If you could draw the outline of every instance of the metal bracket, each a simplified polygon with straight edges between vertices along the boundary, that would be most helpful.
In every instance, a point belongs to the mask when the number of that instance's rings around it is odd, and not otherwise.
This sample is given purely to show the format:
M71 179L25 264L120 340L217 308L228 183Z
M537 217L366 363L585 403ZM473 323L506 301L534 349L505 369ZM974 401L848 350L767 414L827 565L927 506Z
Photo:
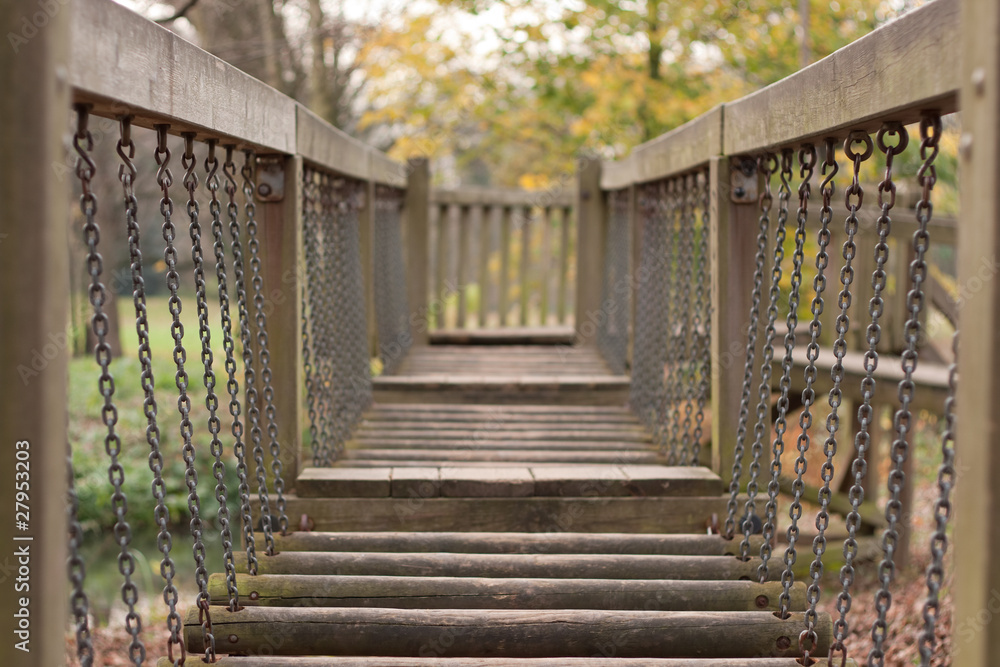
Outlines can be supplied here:
M747 157L735 157L730 160L731 182L730 200L735 203L754 203L758 197L758 178L756 161Z
M281 202L284 198L284 187L285 181L284 158L277 156L266 156L257 158L256 173L256 199L261 202Z

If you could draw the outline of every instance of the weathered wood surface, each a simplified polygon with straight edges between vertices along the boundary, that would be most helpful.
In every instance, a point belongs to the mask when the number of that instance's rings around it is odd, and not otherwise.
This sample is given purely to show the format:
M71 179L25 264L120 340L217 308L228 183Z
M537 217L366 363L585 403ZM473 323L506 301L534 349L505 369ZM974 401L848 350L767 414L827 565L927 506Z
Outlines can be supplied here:
M412 158L407 162L405 175L406 181L405 205L403 210L404 240L407 303L409 310L410 334L417 349L426 345L429 326L430 260L430 222L428 204L431 177L429 160L425 158Z
M576 300L574 321L577 330L580 334L579 341L588 346L596 345L596 326L587 321L590 315L599 313L601 307L602 289L602 270L606 249L606 206L601 187L602 163L598 160L592 159L581 163L578 169L577 240Z
M406 468L379 467L363 468L305 468L297 481L298 494L303 497L406 497L415 480L422 485L421 497L497 497L546 496L568 497L607 496L703 496L722 492L722 482L718 476L703 468L649 465L571 465L538 467L505 465L486 468L454 467L422 467L418 473L408 472ZM402 489L394 489L397 473L400 477Z
M692 611L777 611L782 588L781 582L722 581L523 578L498 578L423 576L250 575L237 574L236 579L242 605L251 606L372 607L447 609L582 609ZM226 605L228 594L225 574L213 574L209 581L209 591L213 604ZM797 582L790 591L790 610L806 611L805 582Z
M703 533L711 523L712 513L724 517L727 499L717 496L698 497L496 498L425 498L420 496L405 498L302 498L291 493L287 498L288 515L293 518L306 514L315 521L315 529L323 531L487 531L548 532L569 530L614 533Z
M494 554L339 552L282 552L272 556L258 556L259 574L413 576L562 578L573 579L662 579L730 581L755 579L759 560L741 561L735 556L618 554ZM245 554L236 554L238 572L247 572ZM778 567L769 569L772 580L781 575Z
M723 106L718 106L693 120L652 140L635 147L627 158L617 161L603 163L600 183L603 190L614 190L624 188L634 184L653 181L690 170L708 163L710 159L722 153L723 128Z
M545 345L570 345L574 341L575 333L572 327L553 326L525 326L496 329L437 329L430 333L430 342L436 345L453 345L457 344L474 345L536 344Z
M793 75L724 107L724 152L730 156L791 144L810 138L820 138L851 128L861 128L874 131L883 119L916 121L922 109L935 108L946 114L956 110L961 67L961 50L954 47L962 42L959 23L959 0L937 0L909 12Z
M738 554L739 540L728 540L718 535L699 534L583 533L576 532L536 533L511 532L493 533L467 532L298 532L275 536L280 551L338 551L496 553L646 554L679 555L734 555ZM752 538L751 552L759 551L762 539L756 536Z
M508 657L588 657L600 652L601 647L612 647L615 657L794 657L798 642L790 642L803 628L803 613L794 613L785 621L768 612L566 611L457 610L415 610L351 608L306 608L248 607L236 613L219 608L212 612L213 630L220 639L218 651L256 653L267 647L275 655L289 654L410 656L428 652L431 642L447 636L448 647L435 655L478 657L501 655ZM188 651L199 653L205 649L197 609L190 609L183 622ZM821 614L819 621L819 653L828 650L833 627L829 615Z
M800 663L794 658L683 659L659 658L615 658L611 664L606 657L569 658L453 658L431 657L419 658L393 657L284 657L232 657L222 656L214 664L220 667L608 667L609 663L615 667L800 667ZM160 658L156 667L172 667L173 663L166 658ZM848 659L843 667L859 667L853 659Z
M661 464L665 462L665 457L654 451L628 450L607 450L603 451L568 449L476 449L459 447L450 449L444 448L435 449L395 448L376 449L368 448L348 450L345 454L343 461L385 461L384 465L392 465L404 461L417 462L444 461L456 464L471 461L504 462L523 464L554 462L571 464L575 463L606 464ZM432 465L429 463L422 463L419 465Z
M519 206L572 206L575 199L575 192L563 190L558 192L520 189L464 186L458 189L450 189L436 188L431 190L430 200L434 205L455 204L485 207L498 206L502 207Z

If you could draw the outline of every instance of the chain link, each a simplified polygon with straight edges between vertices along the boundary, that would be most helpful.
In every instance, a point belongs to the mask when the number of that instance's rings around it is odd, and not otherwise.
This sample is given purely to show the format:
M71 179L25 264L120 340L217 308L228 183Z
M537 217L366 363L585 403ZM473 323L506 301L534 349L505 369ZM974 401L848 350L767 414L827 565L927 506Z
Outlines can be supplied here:
M885 515L888 524L882 539L883 558L878 569L879 589L875 596L876 619L871 630L873 645L868 657L868 665L882 667L885 658L884 643L888 629L887 614L892 602L890 586L895 574L895 552L898 547L899 533L898 525L902 514L902 504L900 498L905 482L904 468L909 448L908 439L911 427L911 404L915 387L913 376L918 360L918 346L921 336L921 314L925 300L923 284L927 276L926 254L929 246L928 226L932 212L931 191L936 180L936 170L933 163L937 154L941 128L940 118L935 115L924 115L920 125L921 143L920 152L923 163L918 172L918 180L923 187L921 200L916 208L918 227L912 238L914 258L909 267L910 289L907 294L908 318L904 326L906 347L901 356L904 376L898 385L899 409L895 412L893 421L895 437L890 454L892 465L888 478L889 497L886 504ZM899 145L887 149L886 189L894 195L890 169L892 154L902 152L907 143L899 133ZM890 134L906 131L900 126L891 126ZM883 205L883 213L887 214L891 202ZM884 146L880 133L879 148Z
M218 505L217 517L224 554L227 590L230 602L230 611L239 610L232 536L228 503L228 490L225 483L224 447L219 437L221 422L218 416L219 401L215 390L216 378L213 368L214 360L209 322L206 282L202 246L202 230L199 218L200 208L196 195L199 180L196 172L197 164L193 147L195 134L184 132L185 150L180 163L185 170L183 182L188 192L187 210L189 219L189 234L191 242L191 253L196 291L196 300L201 348L201 358L204 369L203 380L206 391L205 405L209 412L208 426L211 437L210 451L213 457L213 475L216 481L215 494Z
M692 446L691 442L692 418L695 403L696 381L694 351L696 331L692 322L693 314L691 301L693 286L694 236L695 210L695 174L690 174L677 181L681 190L680 242L678 250L678 266L680 298L679 308L680 312L676 325L679 329L677 354L679 358L678 395L679 400L678 411L683 410L683 420L679 422L680 432L680 454L678 462L682 465L689 465Z
M374 284L375 304L380 356L385 374L395 372L413 341L409 332L408 311L405 288L406 280L404 269L400 214L402 201L399 191L385 186L376 186L374 249L376 268Z
M773 201L770 184L771 177L778 167L776 158L769 154L758 161L757 171L763 176L764 190L760 197L760 211L754 274L748 328L748 339L746 348L745 366L731 480L729 487L730 496L727 506L727 517L723 533L730 539L735 535L738 500L749 414L752 379L754 371L759 322L759 314L771 208ZM744 561L749 561L749 532L741 545L740 558Z
M709 171L704 171L699 176L701 183L701 222L698 247L699 270L693 281L695 285L695 300L692 324L695 343L693 355L698 375L698 380L694 429L692 439L691 465L696 466L700 465L699 459L706 405L710 392L711 368L711 328L712 308L710 299L706 294L706 288L711 285L711 274L709 253L710 215L710 186Z
M602 306L603 317L597 331L597 343L603 357L612 373L625 374L627 365L629 296L629 246L630 240L629 217L629 190L623 189L608 194L608 220L604 269L602 279Z
M845 192L845 204L849 211L845 224L846 237L843 253L845 264L841 274L842 290L840 294L840 304L841 312L836 321L837 340L834 345L835 363L831 371L834 383L830 396L831 411L827 425L829 436L826 444L828 461L836 454L836 434L839 427L839 418L837 413L842 397L840 386L843 380L843 359L846 352L846 335L849 324L847 313L851 303L850 287L854 274L851 263L857 252L855 240L859 224L857 213L863 202L863 189L859 182L860 165L873 154L874 146L871 138L865 131L854 131L845 139L844 155L853 162L852 183ZM836 652L841 654L841 667L846 664L847 654L844 644L848 630L847 616L851 606L849 590L854 578L853 560L857 552L856 531L857 514L852 512L855 516L848 515L848 537L844 543L845 564L840 571L841 590L836 601L838 616L834 623L834 640L829 653L828 664L833 665ZM852 486L851 501L860 503L859 496ZM854 150L855 143L863 146L863 152L859 153ZM825 484L821 493L830 494L829 485ZM861 441L860 431L855 441L856 449ZM852 466L856 474L861 471L861 466ZM820 498L828 507L829 499Z
M826 270L829 265L828 247L831 241L830 225L833 217L831 202L834 192L833 180L839 169L835 152L835 139L826 139L825 144L825 159L820 171L824 178L821 186L822 206L820 212L821 227L817 236L818 250L816 258L817 272L813 282L814 296L811 305L810 342L807 348L807 366L804 374L805 386L802 396L804 407L799 419L800 433L797 444L799 454L795 468L794 497L790 514L794 520L788 534L790 554L786 551L786 564L795 560L793 539L799 535L794 517L803 490L802 477L806 470L805 456L810 446L810 431L813 421L811 408L817 398L813 386L817 376L816 362L819 354L819 343L822 332L821 316L824 310L823 294L827 285ZM835 428L825 447L826 460L820 470L824 488L819 494L820 506L815 522L818 533L813 542L814 561L810 564L810 582L806 590L807 608L805 615L805 628L799 638L799 648L803 655L802 664L811 664L810 652L819 644L816 629L818 621L817 607L820 595L820 582L823 572L822 558L826 548L825 532L829 522L830 485L833 477L833 463L836 449ZM783 592L780 602L787 609L789 588L793 579L782 574ZM839 406L839 379L835 376L834 388L837 393ZM836 419L836 408L831 398L831 414ZM846 318L846 308L840 313ZM843 362L841 354L837 363Z
M659 345L666 345L666 375L661 412L664 417L664 442L667 448L667 465L674 465L680 462L680 402L683 396L681 364L683 360L681 349L683 342L683 312L680 295L684 288L681 269L684 229L682 195L682 179L671 179L666 182L666 196L664 201L668 242L665 259L667 267L665 322L665 339Z
M304 373L306 384L306 396L312 454L314 466L319 466L329 459L330 455L327 438L320 438L320 424L317 410L323 407L321 396L321 381L316 372L315 336L311 334L310 322L315 320L317 295L315 289L319 264L318 252L319 240L318 224L319 210L317 175L311 168L305 167L303 172L304 234L305 278L302 293L302 312L301 316L303 361Z
M208 154L205 161L206 185L211 197L209 207L212 218L213 246L217 276L224 349L226 357L227 389L230 396L229 411L232 418L231 431L234 438L234 450L237 460L238 489L240 496L243 537L248 561L248 571L255 576L259 567L256 554L256 541L253 527L245 443L243 439L244 430L241 415L240 391L235 356L235 345L233 337L225 260L225 245L221 215L221 203L218 198L220 183L218 176L219 162L215 154L217 141L213 139L208 141Z

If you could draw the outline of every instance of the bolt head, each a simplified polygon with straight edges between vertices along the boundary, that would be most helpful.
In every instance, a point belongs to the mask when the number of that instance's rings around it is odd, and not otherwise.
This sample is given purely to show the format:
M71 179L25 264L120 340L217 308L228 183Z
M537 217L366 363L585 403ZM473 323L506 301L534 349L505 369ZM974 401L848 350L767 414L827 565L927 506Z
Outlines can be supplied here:
M233 644L237 643L238 641L238 636L235 634L230 634L228 638L229 642Z
M776 645L779 650L788 650L791 646L791 640L786 636L781 636L776 640Z
M762 609L767 607L769 603L769 598L765 595L758 595L755 600L755 604L757 607Z
M972 71L970 79L974 89L977 94L981 95L985 93L986 77L985 70L981 67L977 67Z
M746 196L746 190L742 187L736 187L734 190L734 195L738 198L742 198Z
M258 192L261 196L265 197L269 196L272 192L271 186L267 183L261 183L258 187Z
M259 593L256 591L252 591L249 595L250 600L254 600L255 601L259 599Z

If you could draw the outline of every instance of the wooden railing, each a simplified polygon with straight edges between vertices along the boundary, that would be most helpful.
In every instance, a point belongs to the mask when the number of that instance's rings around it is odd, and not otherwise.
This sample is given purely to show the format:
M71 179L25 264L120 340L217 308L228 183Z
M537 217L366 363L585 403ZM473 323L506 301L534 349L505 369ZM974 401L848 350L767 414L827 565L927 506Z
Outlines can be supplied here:
M519 328L573 327L577 239L574 213L575 201L573 192L512 190L467 187L454 190L432 190L430 197L430 251L432 284L430 298L435 305L433 326L438 337L447 336L447 330Z

